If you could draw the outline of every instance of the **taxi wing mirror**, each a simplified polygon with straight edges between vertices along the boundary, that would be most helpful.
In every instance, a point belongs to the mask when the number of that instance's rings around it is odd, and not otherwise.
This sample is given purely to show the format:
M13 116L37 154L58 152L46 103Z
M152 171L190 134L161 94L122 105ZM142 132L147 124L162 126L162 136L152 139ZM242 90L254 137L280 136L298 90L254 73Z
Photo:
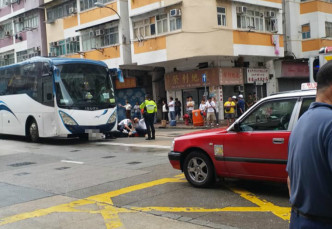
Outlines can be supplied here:
M233 130L236 132L240 132L241 131L240 124L241 123L238 122L234 123Z

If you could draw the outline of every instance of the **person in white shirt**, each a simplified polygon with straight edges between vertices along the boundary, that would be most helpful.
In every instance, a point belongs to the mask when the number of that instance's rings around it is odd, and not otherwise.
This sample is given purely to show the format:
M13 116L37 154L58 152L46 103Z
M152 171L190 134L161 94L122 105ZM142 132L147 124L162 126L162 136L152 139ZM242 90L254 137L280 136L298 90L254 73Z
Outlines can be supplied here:
M162 100L162 105L163 103L162 108L162 120L166 120L167 122L169 121L168 116L168 109L169 109L167 104L165 100Z
M141 111L139 105L139 104L137 101L134 107L134 117L138 118L138 120L141 116Z
M119 106L125 108L126 112L126 117L127 119L131 119L131 109L132 107L128 100L126 100L126 104L124 105L119 104Z
M136 131L140 137L145 137L146 133L147 135L147 130L146 125L144 119L142 119L134 118L135 128Z
M195 103L192 99L192 96L189 96L188 99L186 106L188 110L189 118L190 116L190 120L192 123L192 113L194 109Z
M128 134L130 136L133 130L134 130L132 122L130 119L124 119L118 123L117 129L124 134Z
M202 99L199 107L200 113L203 118L205 124L206 120L206 103L205 99Z
M168 104L170 116L171 120L175 120L175 103L172 96L171 98L170 96L170 102Z
M207 103L206 101L207 117L207 125L211 125L209 126L213 127L214 123L216 120L215 112L216 106L214 100L213 102L211 97L209 97Z

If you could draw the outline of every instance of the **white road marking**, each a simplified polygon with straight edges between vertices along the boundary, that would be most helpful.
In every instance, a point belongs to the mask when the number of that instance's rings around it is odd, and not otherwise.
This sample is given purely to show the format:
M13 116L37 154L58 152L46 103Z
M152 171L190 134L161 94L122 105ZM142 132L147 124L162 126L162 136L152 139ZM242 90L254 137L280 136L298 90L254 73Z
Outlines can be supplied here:
M168 146L154 145L150 145L134 144L118 143L102 142L104 143L97 143L100 144L107 145L122 146L135 147L150 148L165 149L169 149L172 147Z
M80 164L84 164L84 162L75 161L61 160L61 162L67 163Z

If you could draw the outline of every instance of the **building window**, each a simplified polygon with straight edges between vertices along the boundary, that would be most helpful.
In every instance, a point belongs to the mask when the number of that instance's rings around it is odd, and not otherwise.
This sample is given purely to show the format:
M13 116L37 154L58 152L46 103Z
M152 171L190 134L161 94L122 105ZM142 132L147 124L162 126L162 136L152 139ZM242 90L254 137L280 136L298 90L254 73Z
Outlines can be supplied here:
M222 26L226 26L226 8L222 7L217 7L217 15L218 25Z
M17 62L21 62L27 59L31 58L35 56L39 56L40 54L40 49L38 48L33 48L26 50L15 53L17 54Z
M15 63L14 54L13 52L10 52L6 53L1 53L0 56L0 66L4 66L8 65L13 64Z
M302 25L302 31L301 29L302 33L302 39L307 39L311 37L310 34L310 24L304 24L306 25Z
M0 39L5 39L3 38L9 37L13 35L12 25L9 21L9 23L3 24L1 25L0 23Z
M18 33L22 31L35 29L38 28L39 22L39 18L37 14L30 14L28 15L24 14L17 17L15 18L14 22L15 32Z
M48 22L52 22L56 20L57 19L69 16L74 13L76 13L77 6L76 5L76 1L71 1L64 4L56 6L52 8L47 9L47 20Z
M75 37L71 37L64 40L61 40L56 42L52 42L48 45L50 45L50 51L49 56L58 56L71 54L76 53L80 51L79 37L77 36Z
M81 11L89 9L95 7L94 3L95 4L97 2L104 3L102 4L108 3L112 1L115 1L113 0L80 0L80 9Z
M101 28L97 27L89 30L84 31L82 35L82 39L83 51L87 51L92 49L101 48L107 46L119 44L119 41L118 26L114 26L106 25L105 27Z
M112 27L114 28L108 28L104 30L105 32L104 36L102 38L102 46L108 46L112 45L120 43L119 42L118 28L116 27Z
M135 39L143 39L151 35L151 30L150 21L149 19L145 19L133 23L134 27L134 35Z
M159 34L167 33L168 31L168 19L167 14L161 14L163 15L158 15L156 16L157 32Z
M7 4L5 4L9 1L7 0L0 0L0 8L4 8L5 7L9 5Z
M332 37L332 22L325 22L325 25L326 37Z
M158 15L148 18L133 22L133 33L134 39L141 40L145 38L156 34L164 34L169 32L172 31L180 30L182 27L182 20L180 16L181 15L171 16L167 15L169 14L161 14L163 15Z
M250 10L246 10L237 14L237 27L242 29L246 29L260 31L265 31L264 28L264 13L262 12Z
M182 22L181 17L170 17L170 31L173 31L178 30L182 28Z

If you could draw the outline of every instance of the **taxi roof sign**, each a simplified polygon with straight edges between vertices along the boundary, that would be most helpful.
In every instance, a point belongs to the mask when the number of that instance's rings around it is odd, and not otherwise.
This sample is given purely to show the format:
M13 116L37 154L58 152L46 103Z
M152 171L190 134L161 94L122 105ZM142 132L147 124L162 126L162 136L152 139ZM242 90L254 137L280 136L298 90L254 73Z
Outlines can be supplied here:
M321 54L325 54L332 53L332 46L328 46L330 47L324 47L319 50L320 55Z
M302 83L301 86L301 90L310 90L317 89L317 83L315 82L313 83Z

